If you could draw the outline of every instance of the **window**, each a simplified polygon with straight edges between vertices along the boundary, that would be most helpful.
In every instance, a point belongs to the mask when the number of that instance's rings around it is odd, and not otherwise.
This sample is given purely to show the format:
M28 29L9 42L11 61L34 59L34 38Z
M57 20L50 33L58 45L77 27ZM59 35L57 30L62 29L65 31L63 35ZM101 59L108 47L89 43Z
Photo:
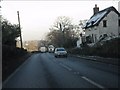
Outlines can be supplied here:
M107 27L107 20L103 20L103 27Z
M107 34L103 34L104 37L107 37Z
M120 20L119 18L118 24L120 27Z
M90 34L89 36L86 37L86 42L88 43L92 43Z
M65 49L63 48L58 48L57 51L65 51Z

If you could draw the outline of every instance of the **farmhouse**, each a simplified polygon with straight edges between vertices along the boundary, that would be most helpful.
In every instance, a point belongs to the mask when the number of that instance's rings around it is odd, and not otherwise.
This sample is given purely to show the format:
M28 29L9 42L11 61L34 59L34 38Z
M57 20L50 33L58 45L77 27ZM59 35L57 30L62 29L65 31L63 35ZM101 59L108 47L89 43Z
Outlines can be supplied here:
M94 44L101 40L105 40L105 39L107 40L113 38L119 37L120 35L120 13L112 6L100 11L99 10L99 6L98 8L96 4L95 7L93 9L93 13L94 13L92 17L88 20L84 28L85 28L85 32L86 42L90 44Z

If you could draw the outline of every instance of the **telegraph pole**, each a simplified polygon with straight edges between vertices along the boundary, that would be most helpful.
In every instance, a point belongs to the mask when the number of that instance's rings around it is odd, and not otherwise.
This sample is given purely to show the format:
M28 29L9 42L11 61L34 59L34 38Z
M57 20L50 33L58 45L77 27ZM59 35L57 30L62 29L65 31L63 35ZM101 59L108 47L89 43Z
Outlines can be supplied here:
M62 45L61 46L63 47L65 43L64 38L65 40L64 35L64 29L61 23L58 25L60 25L60 29L62 33Z
M18 17L19 28L20 32L20 36L21 48L23 48L22 39L21 31L20 22L19 11L17 11Z

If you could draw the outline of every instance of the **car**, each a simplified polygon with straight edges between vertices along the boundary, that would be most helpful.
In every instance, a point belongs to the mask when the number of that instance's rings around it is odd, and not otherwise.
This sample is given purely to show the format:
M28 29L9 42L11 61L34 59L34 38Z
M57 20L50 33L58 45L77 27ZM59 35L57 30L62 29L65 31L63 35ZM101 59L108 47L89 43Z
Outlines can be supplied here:
M59 57L67 57L67 51L63 48L56 48L54 54L54 55L56 58Z

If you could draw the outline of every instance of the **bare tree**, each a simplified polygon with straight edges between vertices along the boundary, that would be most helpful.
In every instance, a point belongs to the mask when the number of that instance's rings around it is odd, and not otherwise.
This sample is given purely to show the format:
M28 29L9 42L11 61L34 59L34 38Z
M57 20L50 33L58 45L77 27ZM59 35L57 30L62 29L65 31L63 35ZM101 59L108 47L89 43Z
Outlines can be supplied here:
M60 16L58 17L57 18L55 22L54 21L53 29L60 30L61 30L62 27L62 30L69 27L69 26L73 24L71 24L71 19L68 17L64 16Z
M54 23L54 24L50 29L50 34L49 32L47 36L47 40L48 40L50 44L54 44L56 46L60 46L69 47L73 46L73 42L72 42L74 38L75 34L74 29L73 31L74 25L72 25L72 21L69 17L63 16L59 16L61 17L58 17Z

